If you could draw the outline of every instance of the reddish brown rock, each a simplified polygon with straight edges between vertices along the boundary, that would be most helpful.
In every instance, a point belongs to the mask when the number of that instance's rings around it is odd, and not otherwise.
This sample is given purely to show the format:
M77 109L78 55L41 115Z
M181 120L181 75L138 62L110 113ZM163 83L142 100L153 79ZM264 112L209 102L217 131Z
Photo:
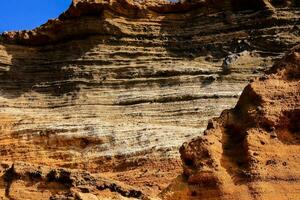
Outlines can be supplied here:
M79 170L73 170L61 168L49 168L51 167L33 165L29 163L21 163L17 162L13 164L9 163L1 163L0 166L1 171L0 186L0 191L1 199L30 200L46 199L55 200L94 200L101 199L105 200L112 199L148 199L142 192L131 187L125 186L124 184L98 176L94 176L85 171Z
M184 144L180 149L181 157L184 164L184 175L176 180L164 193L166 199L209 199L213 200L220 199L271 199L286 200L291 199L295 200L300 198L300 80L300 46L298 46L281 61L275 65L266 75L254 81L245 88L237 104L234 109L224 111L221 116L210 121L207 129L202 136Z

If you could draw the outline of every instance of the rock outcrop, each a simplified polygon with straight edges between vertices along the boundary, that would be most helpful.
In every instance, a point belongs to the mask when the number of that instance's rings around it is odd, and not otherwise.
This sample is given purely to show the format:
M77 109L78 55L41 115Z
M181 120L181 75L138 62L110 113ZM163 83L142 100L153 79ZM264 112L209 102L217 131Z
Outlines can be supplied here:
M10 162L22 161L54 168L84 169L94 175L105 172L103 176L125 182L150 196L158 194L174 178L182 171L178 148L184 142L198 135L205 129L208 119L218 116L222 111L235 105L242 90L250 79L259 77L289 49L300 41L299 33L299 6L297 1L274 1L260 0L188 1L181 3L172 3L163 1L99 0L74 0L70 8L57 19L51 20L35 30L3 33L0 38L0 160Z
M300 114L300 46L298 46L281 61L274 66L266 75L254 81L245 88L237 104L234 109L224 111L221 116L210 121L204 135L184 144L180 149L181 156L184 164L184 176L177 179L164 193L166 199L202 199L213 200L220 199L224 200L235 199L277 199L283 200L300 198Z
M51 168L43 166L35 166L31 164L21 163L18 162L13 164L9 163L1 163L0 166L1 171L0 186L0 191L1 199L11 199L36 200L43 199L56 200L95 200L99 199L103 200L114 199L119 199L123 200L135 198L136 199L148 199L139 191L120 183L98 176L93 176L86 171L72 170L60 168Z

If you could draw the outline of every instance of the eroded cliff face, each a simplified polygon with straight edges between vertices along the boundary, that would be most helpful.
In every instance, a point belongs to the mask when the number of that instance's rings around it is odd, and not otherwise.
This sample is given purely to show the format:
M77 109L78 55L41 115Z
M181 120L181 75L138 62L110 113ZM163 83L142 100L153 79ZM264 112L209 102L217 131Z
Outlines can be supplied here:
M0 131L0 160L12 162L21 161L56 168L82 169L94 174L105 172L103 176L127 183L147 195L154 196L169 184L182 171L178 148L184 142L202 133L206 126L208 119L219 115L221 111L235 105L242 90L250 79L261 76L267 69L289 49L299 42L299 9L296 1L268 1L264 0L248 1L189 1L182 3L171 3L163 1L149 1L141 2L125 0L99 1L95 0L74 0L70 8L57 19L51 20L35 30L4 33L0 38Z
M164 193L166 199L265 199L300 199L300 163L299 159L300 145L300 48L299 45L281 61L274 66L266 75L256 80L247 86L234 109L224 111L221 116L210 121L204 135L184 144L180 149L181 155L184 165L184 175L176 180Z

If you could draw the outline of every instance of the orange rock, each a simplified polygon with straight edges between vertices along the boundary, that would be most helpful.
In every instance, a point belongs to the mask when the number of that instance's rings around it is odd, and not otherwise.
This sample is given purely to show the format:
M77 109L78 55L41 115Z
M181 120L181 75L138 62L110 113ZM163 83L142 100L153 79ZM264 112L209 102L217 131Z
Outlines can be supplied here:
M198 137L180 147L181 158L184 164L184 176L175 180L163 194L165 199L246 199L273 199L284 200L300 198L300 81L300 46L297 46L281 61L273 66L267 75L254 81L245 88L235 108L223 112L219 118L215 118L203 136Z

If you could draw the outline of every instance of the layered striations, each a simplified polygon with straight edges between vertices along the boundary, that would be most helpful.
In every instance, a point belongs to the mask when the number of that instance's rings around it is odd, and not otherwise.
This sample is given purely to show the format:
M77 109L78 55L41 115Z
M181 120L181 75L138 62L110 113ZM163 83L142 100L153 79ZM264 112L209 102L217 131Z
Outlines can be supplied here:
M106 172L107 176L140 188L145 193L154 195L164 188L181 170L178 148L183 142L200 134L206 126L207 120L220 114L222 110L232 107L237 101L241 91L251 78L258 77L289 49L299 42L299 9L296 1L268 1L264 0L246 1L189 1L182 3L171 3L162 1L94 0L74 0L70 8L57 19L51 20L35 30L4 33L0 38L0 132L0 160L15 161L29 161L36 164L77 169L85 169L92 173Z
M234 109L224 111L221 116L210 121L204 135L184 144L180 149L181 155L184 165L184 175L176 180L164 193L166 199L204 199L213 200L220 199L224 200L235 199L259 199L263 200L272 199L284 200L300 198L300 163L299 159L300 143L300 54L300 46L298 46L281 61L270 70L267 75L257 79L246 87Z

